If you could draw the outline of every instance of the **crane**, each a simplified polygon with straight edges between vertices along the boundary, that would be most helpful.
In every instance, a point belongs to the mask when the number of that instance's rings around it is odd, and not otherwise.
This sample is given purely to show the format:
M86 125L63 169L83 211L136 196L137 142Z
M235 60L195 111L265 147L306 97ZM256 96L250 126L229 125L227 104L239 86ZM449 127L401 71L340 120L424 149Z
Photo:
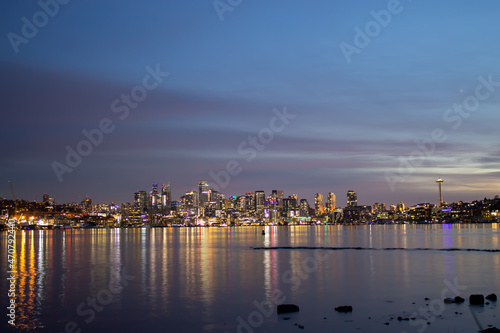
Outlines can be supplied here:
M14 191L13 185L11 181L9 181L9 182L11 189L14 201L14 218L17 213L17 201L15 196Z
M9 181L10 186L12 193L14 201L16 201L16 197L15 197L13 185L11 181Z

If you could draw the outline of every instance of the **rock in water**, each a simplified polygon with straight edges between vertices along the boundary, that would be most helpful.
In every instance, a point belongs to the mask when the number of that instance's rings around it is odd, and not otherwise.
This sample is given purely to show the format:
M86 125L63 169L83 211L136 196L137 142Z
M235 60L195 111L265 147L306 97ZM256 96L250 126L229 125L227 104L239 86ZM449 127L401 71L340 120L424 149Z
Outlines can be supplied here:
M444 303L448 304L453 303L455 303L455 299L451 298L445 298L444 301Z
M344 306L339 306L335 308L335 311L342 312L352 312L353 310L352 306L346 305Z
M297 305L293 304L281 304L277 306L277 312L278 314L283 313L297 312L299 311L299 307Z
M462 303L466 300L465 299L459 296L456 296L454 299L455 303Z
M497 301L497 297L496 294L493 293L486 296L487 301L488 300L493 301Z
M469 303L472 305L483 305L484 303L484 296L481 294L472 294L474 295L470 295L469 299Z

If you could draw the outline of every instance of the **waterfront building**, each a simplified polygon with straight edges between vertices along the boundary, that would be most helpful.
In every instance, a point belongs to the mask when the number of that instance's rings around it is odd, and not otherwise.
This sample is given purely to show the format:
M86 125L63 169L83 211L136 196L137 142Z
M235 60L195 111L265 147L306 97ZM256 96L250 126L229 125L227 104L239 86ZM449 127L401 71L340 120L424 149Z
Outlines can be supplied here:
M358 205L357 200L357 193L353 190L349 190L347 193L347 207L353 207Z

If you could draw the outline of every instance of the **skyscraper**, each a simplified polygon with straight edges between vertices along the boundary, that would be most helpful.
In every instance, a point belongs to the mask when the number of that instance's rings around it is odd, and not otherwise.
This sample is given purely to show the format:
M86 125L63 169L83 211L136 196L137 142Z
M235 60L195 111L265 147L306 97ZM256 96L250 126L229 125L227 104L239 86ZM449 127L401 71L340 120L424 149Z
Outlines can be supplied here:
M153 183L152 186L152 190L150 193L150 205L153 209L156 208L156 207L158 203L158 185L157 183Z
M323 195L320 193L316 193L315 196L315 213L316 215L320 215L324 214L324 208Z
M327 202L327 207L328 213L333 213L336 207L336 197L334 193L332 192L331 191L328 195Z
M310 207L308 203L307 199L301 199L300 202L299 215L302 217L308 217L309 215L309 209Z
M264 208L265 198L265 192L263 191L255 191L255 208L257 213L262 213Z
M135 208L141 211L146 207L147 197L146 191L139 191L135 193L134 198L134 202Z
M347 193L347 206L349 207L353 207L358 205L357 202L357 195L355 191L353 190L349 190Z
M284 197L283 190L273 190L272 192L272 196L276 199L278 207L281 211L283 208L283 199Z
M204 206L205 203L210 201L209 194L208 185L207 181L201 180L203 181L199 181L199 206Z
M45 193L43 196L43 203L48 203L49 201L49 194Z
M165 185L164 183L162 186L161 199L162 213L165 214L169 214L170 212L170 207L172 199L171 196L171 191L170 184Z

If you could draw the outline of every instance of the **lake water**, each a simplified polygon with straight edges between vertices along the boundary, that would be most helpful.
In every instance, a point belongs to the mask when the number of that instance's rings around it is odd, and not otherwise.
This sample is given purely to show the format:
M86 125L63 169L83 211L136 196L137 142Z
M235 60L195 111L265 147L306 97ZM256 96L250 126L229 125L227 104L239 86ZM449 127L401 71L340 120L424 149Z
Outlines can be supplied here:
M443 297L461 296L467 299L470 294L500 294L500 252L481 251L500 248L500 231L498 224L471 225L397 225L190 228L94 229L39 231L17 231L16 246L17 265L15 330L7 328L8 288L7 233L0 234L1 261L0 302L2 314L1 331L82 332L396 332L475 332L490 325L500 327L500 316L495 301L488 305L470 307L467 302L460 304L443 304ZM277 315L275 303L292 303L300 306L300 312ZM257 249L261 247L324 247L344 249ZM353 313L339 313L333 309L341 305L353 305ZM398 316L416 319L398 321ZM463 250L444 251L451 248Z

